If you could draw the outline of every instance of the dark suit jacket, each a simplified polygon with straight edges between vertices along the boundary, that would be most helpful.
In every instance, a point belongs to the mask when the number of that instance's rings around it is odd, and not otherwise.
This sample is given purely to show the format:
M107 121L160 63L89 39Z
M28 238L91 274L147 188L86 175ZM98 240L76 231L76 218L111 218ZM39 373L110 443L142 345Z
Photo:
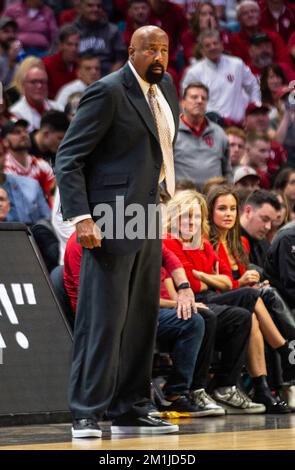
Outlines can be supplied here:
M56 160L56 174L60 192L63 217L67 219L88 213L93 214L94 206L105 203L114 209L116 196L125 196L125 205L140 204L147 214L148 204L156 204L159 177L162 161L162 154L155 124L151 111L139 85L127 63L122 69L101 79L88 87L83 96L76 115L69 128L59 149ZM144 240L129 240L122 234L120 239L105 238L101 248L114 253L130 253L138 250ZM179 115L177 95L170 76L166 73L159 85L171 108L175 123L175 138L177 133ZM124 219L125 226L130 219L130 215ZM109 222L110 215L106 216Z

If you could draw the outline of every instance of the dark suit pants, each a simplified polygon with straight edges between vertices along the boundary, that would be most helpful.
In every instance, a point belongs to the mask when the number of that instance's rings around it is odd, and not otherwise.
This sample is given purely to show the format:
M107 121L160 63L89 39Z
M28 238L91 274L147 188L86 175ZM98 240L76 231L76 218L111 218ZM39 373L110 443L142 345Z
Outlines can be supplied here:
M145 240L139 252L121 256L105 253L100 249L91 250L83 249L80 279L78 304L74 335L74 349L69 394L70 408L75 419L91 417L100 419L106 411L108 417L112 418L128 412L138 415L145 414L144 408L150 396L150 385L153 355L158 315L161 261L161 240Z

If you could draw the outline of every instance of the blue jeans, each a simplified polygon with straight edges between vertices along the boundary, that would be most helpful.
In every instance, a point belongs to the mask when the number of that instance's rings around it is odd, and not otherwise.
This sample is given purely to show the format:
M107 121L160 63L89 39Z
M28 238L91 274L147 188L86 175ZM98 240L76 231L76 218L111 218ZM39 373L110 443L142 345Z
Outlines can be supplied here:
M165 351L170 353L172 358L173 364L172 370L165 385L164 390L165 395L181 394L186 393L190 390L198 354L201 346L205 330L205 323L202 317L199 313L195 314L188 320L177 319L177 310L173 308L161 308L159 314L159 320L157 334L157 342L160 350Z

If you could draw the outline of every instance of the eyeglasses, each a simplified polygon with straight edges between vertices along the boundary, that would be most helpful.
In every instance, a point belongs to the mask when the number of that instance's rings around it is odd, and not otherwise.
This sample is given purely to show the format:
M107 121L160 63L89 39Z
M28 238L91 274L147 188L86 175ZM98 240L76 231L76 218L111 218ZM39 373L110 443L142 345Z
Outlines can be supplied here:
M27 80L26 83L33 85L39 85L43 86L48 84L48 81L46 80L42 80L35 79L33 80Z

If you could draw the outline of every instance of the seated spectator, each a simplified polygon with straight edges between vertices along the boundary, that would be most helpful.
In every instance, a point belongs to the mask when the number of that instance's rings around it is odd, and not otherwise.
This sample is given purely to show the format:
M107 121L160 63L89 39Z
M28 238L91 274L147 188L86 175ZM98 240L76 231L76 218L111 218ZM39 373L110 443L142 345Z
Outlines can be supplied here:
M217 188L209 193L207 200L208 200L209 223L210 227L209 238L220 259L227 265L232 280L233 288L249 286L257 291L257 286L261 298L268 310L255 308L255 313L259 323L259 327L265 339L273 350L277 350L281 356L282 360L283 377L285 382L295 380L295 365L292 367L287 359L289 346L288 340L293 340L295 337L295 320L288 330L288 319L291 315L286 306L282 309L276 300L277 296L276 290L269 286L268 281L264 281L264 287L259 286L260 276L256 270L249 267L248 252L249 248L246 239L240 237L240 233L238 211L238 201L236 193L229 187L226 186ZM287 407L281 402L279 406L276 401L269 392L268 397L270 399L269 403L273 412L277 407L277 412L287 412Z
M72 8L68 8L61 11L58 17L58 21L60 26L61 26L65 24L74 22L79 14L80 2L80 0L71 0Z
M11 18L3 16L1 16L0 19L0 56L5 56L7 50L7 46L8 42L9 41L17 39L17 24L15 20Z
M259 4L254 0L242 0L237 7L237 17L240 23L240 32L234 33L230 36L229 46L230 52L234 55L240 57L248 66L250 63L249 49L250 43L250 38L257 33L264 32L268 34L272 41L274 53L274 62L288 62L288 54L284 42L278 33L273 30L268 30L260 27L261 14Z
M148 0L129 0L128 4L128 8L126 18L126 23L125 28L123 34L123 39L127 48L130 44L132 35L136 29L145 25L152 24L150 19L151 11L150 5Z
M283 115L276 132L276 137L277 141L283 145L287 152L288 156L287 164L290 166L295 167L295 113L294 90L294 84L295 82L291 82L289 87L283 87L278 91L278 95L282 101L283 111Z
M59 145L62 140L69 125L69 120L64 112L52 110L44 114L41 120L40 129L34 131L30 134L31 146L29 150L29 154L37 157L41 157L48 162L54 169L55 162L55 158Z
M80 92L76 92L72 94L69 97L66 105L64 111L69 121L71 121L75 115L81 98L82 97L82 93Z
M104 76L119 69L123 64L126 58L126 48L122 41L120 32L115 24L109 22L106 13L103 8L102 0L81 0L80 9L80 15L73 24L79 30L81 39L80 42L80 53L90 49L95 51L100 59L101 65L101 74Z
M265 32L260 32L252 35L249 40L249 60L248 64L253 74L260 80L261 75L264 68L265 67L269 66L275 62L274 52L273 45L271 38L269 34ZM293 76L293 72L288 62L278 61L277 62L283 70L288 80L292 80Z
M253 104L249 104L246 110L245 120L244 125L246 133L255 133L268 134L270 138L270 145L271 149L269 158L267 162L267 169L269 176L271 183L280 168L287 163L287 153L284 147L278 141L273 139L272 131L271 133L270 130L269 107L264 104L260 106ZM246 154L242 159L241 163L245 166L249 164Z
M203 185L208 178L222 176L231 179L232 174L229 159L229 155L228 142L225 134L221 127L207 119L205 115L209 94L208 88L200 82L189 83L184 92L182 103L183 113L180 117L180 126L174 148L174 153L175 171L176 179L189 179L198 185Z
M285 194L279 190L272 190L271 193L275 195L281 206L281 208L279 212L278 210L277 218L275 222L273 222L271 230L268 235L268 241L271 242L278 231L278 230L291 221L291 216L289 208L288 200Z
M77 73L77 79L69 83L61 88L58 93L55 99L59 106L64 109L67 104L69 97L75 93L83 93L87 87L95 81L99 79L101 75L100 70L100 61L96 54L90 51L81 54L78 60Z
M240 166L235 169L234 173L233 182L235 187L238 188L244 188L253 191L260 188L260 177L254 168L253 168L249 166Z
M51 203L52 193L55 183L55 178L51 166L43 159L32 156L27 152L30 147L30 137L27 129L28 125L28 122L24 120L8 121L2 130L2 135L5 146L7 150L5 157L5 161L4 172L10 174L22 176L28 176L38 181L50 205Z
M243 211L240 217L241 235L245 237L248 240L250 249L249 254L249 261L259 267L263 268L269 246L267 236L273 224L276 220L278 211L280 211L281 206L276 197L268 191L259 189L250 194L245 203Z
M182 36L183 51L187 64L195 62L195 59L200 59L202 56L198 43L198 38L201 32L207 29L215 29L220 30L216 7L215 5L208 1L203 1L205 2L198 3L190 19L190 29L184 32ZM220 33L222 42L225 50L227 49L228 40L228 32L221 30Z
M41 59L34 56L28 56L19 63L10 86L6 88L6 92L9 99L10 106L17 102L24 93L23 81L25 76L30 69L34 67L40 68L44 70L44 65Z
M274 189L282 192L282 194L286 197L288 205L288 210L292 221L295 217L294 209L295 207L295 168L286 167L279 172L274 182Z
M57 25L52 9L45 5L43 0L17 0L7 7L3 14L14 19L18 26L18 32L17 37L21 42L27 54L31 54L41 56L45 54L50 47L52 42L54 39L57 32Z
M22 82L23 95L20 98L14 105L10 107L10 111L18 118L27 120L29 123L29 131L40 128L41 116L47 111L51 109L58 109L58 105L53 101L47 99L48 91L48 79L46 71L42 67L34 66L25 73Z
M246 141L246 137L245 132L241 129L237 127L232 126L225 129L225 132L227 136L229 143L230 160L232 168L239 166L244 155L245 151Z
M19 40L12 39L7 41L6 57L0 56L0 81L5 88L9 86L15 74L18 67L17 60L19 53L21 49L21 45Z
M212 177L205 181L202 192L205 195L207 195L211 189L212 188L221 185L227 184L228 182L226 178L219 176L221 177Z
M264 68L264 70L262 71L260 84L262 100L263 103L269 106L269 117L273 128L276 129L283 116L283 111L278 93L282 86L287 85L287 81L283 70L280 66L276 64L272 64Z
M61 87L72 81L76 78L76 69L78 58L80 35L78 29L71 25L66 25L59 30L57 40L57 46L58 50L55 54L44 57L43 60L48 78L48 97L53 100Z
M271 185L270 176L268 169L268 162L270 158L271 146L269 137L265 134L260 134L250 133L247 135L246 146L246 151L244 159L250 167L254 168L260 179L260 187L264 189L269 189Z
M261 14L261 20L260 24L262 28L266 28L273 31L276 31L284 41L286 44L290 36L295 30L295 9L294 5L284 0L260 0Z
M295 303L295 255L294 251L295 241L295 222L293 221L283 227L278 231L269 248L267 258L265 259L264 272L270 281L279 291L289 305L293 310L294 315Z
M258 83L255 77L241 59L223 54L223 46L220 37L220 33L216 30L205 30L200 35L198 39L202 53L204 58L188 68L183 79L183 89L192 82L201 81L208 87L209 91L208 111L216 111L232 125L240 123L244 117L246 107L248 103L260 103L260 91Z
M0 185L0 222L4 222L7 221L7 217L10 210L10 203L7 192L6 192L4 188Z
M41 188L38 182L33 179L28 177L16 176L4 173L5 149L3 142L0 139L0 184L7 194L10 206L8 214L5 216L7 222L21 222L31 226L37 223L41 219L45 219L49 220L50 216L50 209L45 199Z

